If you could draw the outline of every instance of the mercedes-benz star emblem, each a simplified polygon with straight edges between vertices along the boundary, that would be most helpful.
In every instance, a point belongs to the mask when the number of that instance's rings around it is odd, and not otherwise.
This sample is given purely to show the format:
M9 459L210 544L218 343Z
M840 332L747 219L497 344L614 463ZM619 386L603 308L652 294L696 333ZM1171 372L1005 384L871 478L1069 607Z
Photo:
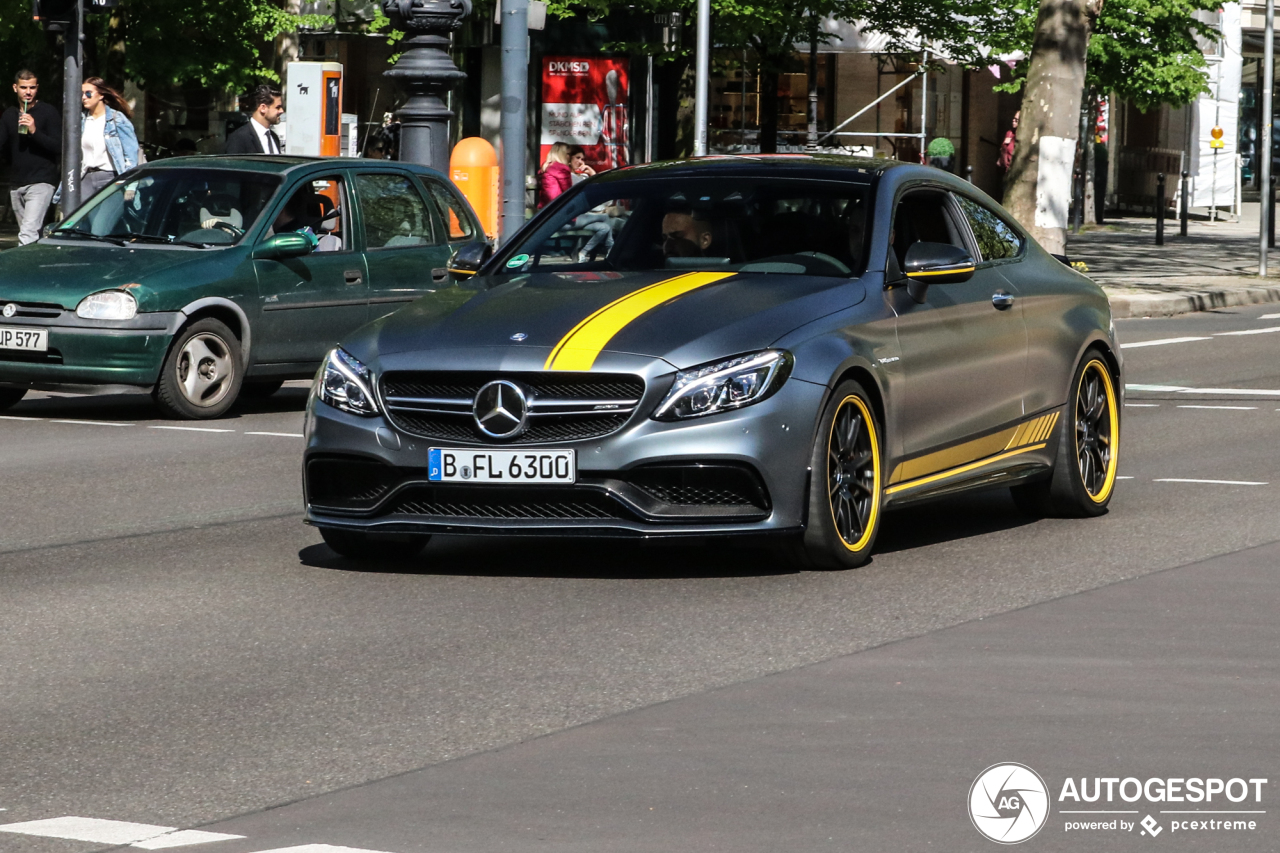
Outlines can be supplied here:
M18 305L12 302L5 305L2 312L4 317L9 318L13 317L17 313Z
M518 332L510 335L510 340L518 342L523 341L527 338L526 334L522 332Z
M505 380L497 380L484 385L476 395L473 406L473 416L478 427L485 435L495 438L511 438L522 432L526 426L528 411L527 399L521 388L513 382Z

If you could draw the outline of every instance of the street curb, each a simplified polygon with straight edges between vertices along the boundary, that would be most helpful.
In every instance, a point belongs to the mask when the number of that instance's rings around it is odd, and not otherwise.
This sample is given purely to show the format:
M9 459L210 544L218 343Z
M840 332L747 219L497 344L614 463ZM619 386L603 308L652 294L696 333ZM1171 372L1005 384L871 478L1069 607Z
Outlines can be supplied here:
M1212 289L1179 293L1142 294L1107 292L1113 316L1117 319L1151 317L1164 317L1209 310L1217 308L1280 302L1280 285L1273 286Z

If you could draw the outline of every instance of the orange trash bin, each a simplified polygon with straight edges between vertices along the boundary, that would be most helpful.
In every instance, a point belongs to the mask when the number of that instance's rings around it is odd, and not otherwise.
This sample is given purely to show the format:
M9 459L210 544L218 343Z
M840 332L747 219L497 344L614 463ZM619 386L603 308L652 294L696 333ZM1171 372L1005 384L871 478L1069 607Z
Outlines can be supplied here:
M452 180L469 202L477 215L488 237L497 238L499 229L500 181L498 161L494 147L486 140L480 137L468 137L459 141L452 152L450 160L450 175Z

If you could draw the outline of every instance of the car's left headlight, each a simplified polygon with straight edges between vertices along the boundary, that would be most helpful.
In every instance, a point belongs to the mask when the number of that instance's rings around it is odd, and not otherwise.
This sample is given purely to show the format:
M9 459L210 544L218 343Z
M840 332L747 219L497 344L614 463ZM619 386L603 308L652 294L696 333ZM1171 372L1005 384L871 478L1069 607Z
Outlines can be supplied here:
M677 420L703 416L738 408L763 400L775 393L790 374L794 358L784 350L765 350L678 372L674 385L652 416L656 420Z
M137 314L137 301L129 292L118 290L109 290L92 294L81 300L76 309L76 315L84 319L107 320L132 320Z
M340 348L335 348L327 356L319 378L318 396L324 402L343 411L363 416L372 416L378 414L378 409L372 389L374 384L371 371L358 360Z

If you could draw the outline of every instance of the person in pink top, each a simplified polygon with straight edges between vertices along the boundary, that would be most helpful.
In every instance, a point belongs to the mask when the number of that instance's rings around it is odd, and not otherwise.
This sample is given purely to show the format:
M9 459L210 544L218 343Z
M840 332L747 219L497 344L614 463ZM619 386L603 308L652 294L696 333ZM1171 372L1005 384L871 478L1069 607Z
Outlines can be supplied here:
M572 186L572 173L570 167L570 149L567 144L558 142L551 146L539 175L538 209L540 209L553 200Z

